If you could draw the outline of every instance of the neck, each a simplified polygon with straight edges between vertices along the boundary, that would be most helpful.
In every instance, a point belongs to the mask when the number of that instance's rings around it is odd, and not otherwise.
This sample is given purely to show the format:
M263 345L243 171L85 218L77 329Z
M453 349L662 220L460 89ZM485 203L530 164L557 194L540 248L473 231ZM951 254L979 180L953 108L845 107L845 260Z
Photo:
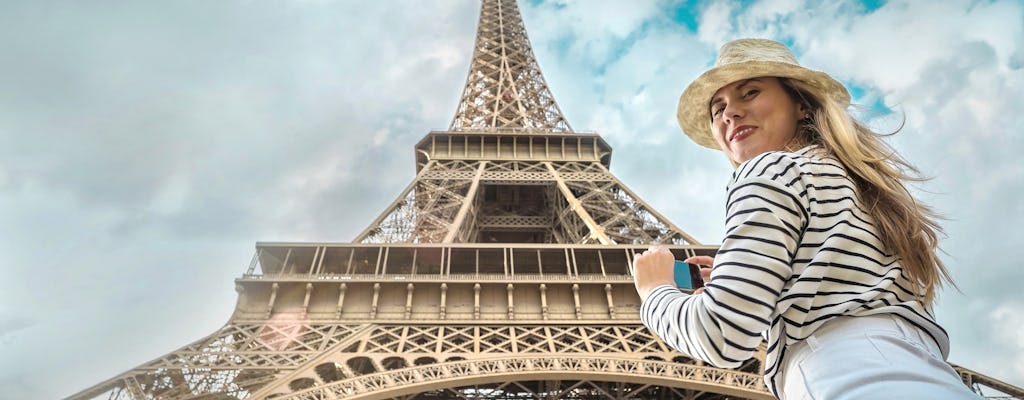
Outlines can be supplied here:
M809 144L804 140L800 140L796 135L784 146L783 150L787 152L794 152L801 149L805 147Z

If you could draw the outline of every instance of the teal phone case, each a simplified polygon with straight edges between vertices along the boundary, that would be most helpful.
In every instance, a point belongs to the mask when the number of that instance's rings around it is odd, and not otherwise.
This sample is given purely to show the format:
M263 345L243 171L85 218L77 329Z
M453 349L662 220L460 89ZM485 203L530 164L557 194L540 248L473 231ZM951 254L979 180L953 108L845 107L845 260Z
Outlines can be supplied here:
M679 260L674 260L674 278L676 286L681 289L695 289L693 286L693 278L692 278L689 264Z

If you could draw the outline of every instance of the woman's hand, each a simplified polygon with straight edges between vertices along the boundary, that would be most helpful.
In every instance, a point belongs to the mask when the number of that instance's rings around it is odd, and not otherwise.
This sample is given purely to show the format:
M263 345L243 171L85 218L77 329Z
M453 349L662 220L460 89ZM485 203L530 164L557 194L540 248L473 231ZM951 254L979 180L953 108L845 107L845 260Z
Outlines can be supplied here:
M662 285L668 285L675 286L674 279L674 256L667 248L655 246L640 254L635 257L633 265L634 269L633 274L636 288L641 300L644 300L653 289Z
M714 258L709 256L693 256L682 261L687 263L699 265L702 278L705 283L709 282L712 269L714 262ZM698 294L704 291L703 287L694 290L693 294Z

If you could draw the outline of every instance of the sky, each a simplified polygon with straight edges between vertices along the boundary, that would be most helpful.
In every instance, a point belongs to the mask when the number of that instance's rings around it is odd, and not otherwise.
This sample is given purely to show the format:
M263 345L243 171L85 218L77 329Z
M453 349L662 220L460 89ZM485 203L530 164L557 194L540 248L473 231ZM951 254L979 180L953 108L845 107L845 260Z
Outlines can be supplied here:
M213 333L228 320L236 299L233 280L246 270L257 241L349 242L389 205L415 175L413 145L431 130L445 130L451 122L468 70L479 12L479 1L188 0L162 1L0 1L0 272L5 277L0 306L0 399L48 399L67 396ZM576 131L597 131L614 149L611 172L657 210L703 243L718 243L723 235L724 188L732 168L722 154L690 143L674 120L677 98L688 83L712 64L719 45L739 37L767 37L788 43L805 66L827 72L852 89L857 115L877 130L899 132L888 141L932 180L912 186L913 193L944 216L943 257L959 287L941 293L935 312L952 337L951 361L1024 387L1024 269L1018 265L1024 257L1024 164L1018 160L1024 145L1024 12L1022 1L703 1L530 0L519 4L537 59L559 105Z

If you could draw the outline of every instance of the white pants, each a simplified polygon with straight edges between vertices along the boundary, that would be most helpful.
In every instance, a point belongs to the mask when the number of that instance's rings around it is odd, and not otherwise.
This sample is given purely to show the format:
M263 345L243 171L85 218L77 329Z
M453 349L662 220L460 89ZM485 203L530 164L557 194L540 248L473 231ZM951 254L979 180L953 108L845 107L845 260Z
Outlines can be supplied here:
M784 400L896 399L980 399L961 380L957 373L945 362L937 345L925 332L897 317L889 315L863 317L839 317L828 322L812 336L788 348L780 370L780 394Z

